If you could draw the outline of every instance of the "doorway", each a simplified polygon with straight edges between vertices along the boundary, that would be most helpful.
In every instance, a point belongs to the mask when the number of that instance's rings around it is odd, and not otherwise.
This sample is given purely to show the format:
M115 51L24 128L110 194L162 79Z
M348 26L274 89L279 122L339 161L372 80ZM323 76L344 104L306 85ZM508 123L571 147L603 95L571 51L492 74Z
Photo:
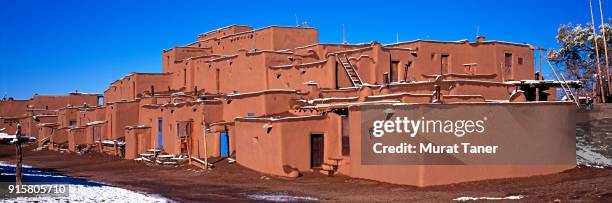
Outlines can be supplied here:
M311 168L319 168L321 167L323 163L324 149L324 145L323 134L311 134Z
M220 69L216 69L215 74L216 89L217 93L220 93Z
M441 58L440 75L447 74L448 74L448 68L449 60L448 62L449 55L447 54L443 54L442 53Z
M162 117L158 117L158 134L157 145L157 149L163 149L163 145L162 142L163 138L162 133L163 119Z
M504 55L504 72L505 80L511 80L512 74L512 67L513 57L512 53L510 53L506 52Z
M227 131L223 131L220 135L220 157L225 158L229 157L229 136Z

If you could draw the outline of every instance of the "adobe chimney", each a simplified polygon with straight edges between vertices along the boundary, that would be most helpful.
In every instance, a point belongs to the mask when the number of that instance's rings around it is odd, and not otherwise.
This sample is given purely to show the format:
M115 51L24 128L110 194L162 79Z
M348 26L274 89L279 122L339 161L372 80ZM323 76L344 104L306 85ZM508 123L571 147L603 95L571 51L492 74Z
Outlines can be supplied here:
M476 38L476 42L480 43L486 41L486 38L483 36L477 36Z

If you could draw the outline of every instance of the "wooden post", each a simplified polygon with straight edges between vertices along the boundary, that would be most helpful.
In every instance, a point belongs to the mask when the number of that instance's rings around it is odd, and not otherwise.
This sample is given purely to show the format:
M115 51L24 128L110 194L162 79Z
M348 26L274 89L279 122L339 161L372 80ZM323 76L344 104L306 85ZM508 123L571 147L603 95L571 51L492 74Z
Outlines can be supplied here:
M22 177L22 149L20 140L21 138L21 128L20 124L17 125L16 138L15 144L16 146L16 154L17 158L16 169L15 177L16 179L16 185L21 185L22 183L21 179Z
M543 70L542 65L543 65L542 60L542 50L544 49L540 48L538 49L539 51L539 64L540 62L539 73L538 80L543 80L543 72L542 68Z
M594 18L592 6L592 0L589 0L590 12L592 20L593 42L594 42L595 54L596 63L598 79L598 87L600 95L599 100L601 103L605 103L605 99L604 99L606 95L604 89L602 73L602 71L599 58L599 53L597 41L597 33L596 31Z
M207 156L208 158L207 149L207 136L206 127L204 126L204 154L205 167L207 171L209 166L208 164L208 161Z
M611 76L609 65L608 51L607 46L607 42L605 30L605 26L603 16L602 8L602 4L601 0L599 0L599 8L600 12L601 28L603 44L604 48L605 64L607 87L606 91L609 96L611 94L612 82L610 78Z
M191 137L192 127L193 122L187 122L189 128L186 128L187 140L187 155L190 166L191 164L191 150L190 150L192 142L191 141L192 135Z

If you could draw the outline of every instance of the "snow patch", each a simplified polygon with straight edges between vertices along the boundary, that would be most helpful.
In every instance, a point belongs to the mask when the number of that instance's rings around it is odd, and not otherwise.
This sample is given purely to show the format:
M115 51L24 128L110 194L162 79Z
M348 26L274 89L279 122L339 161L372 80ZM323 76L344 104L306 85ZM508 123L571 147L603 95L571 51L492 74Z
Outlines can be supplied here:
M166 199L159 196L135 192L120 188L109 186L95 186L73 185L68 185L68 196L64 197L44 197L40 196L32 197L18 197L11 199L6 199L0 200L0 202L170 202Z
M612 159L608 158L601 154L597 152L595 152L593 147L581 144L580 142L577 142L577 153L576 151L577 159L577 163L580 165L584 165L588 167L593 167L602 168L605 166L612 166Z
M170 202L170 200L155 194L150 194L132 191L126 189L115 187L105 183L93 181L66 176L53 172L44 171L24 165L23 176L24 183L58 183L67 185L67 196L48 195L46 196L35 196L27 197L23 196L17 197L1 197L0 203L5 202ZM15 173L15 165L6 162L0 161L0 171L6 172L0 174L14 179Z
M605 151L605 147L595 147L593 143L589 142L584 136L577 136L576 144L576 148L577 164L582 165L589 167L601 168L608 167L612 166L612 159L605 156L605 155L599 152ZM578 128L577 130L577 134L585 134L584 129ZM598 136L602 136L599 133Z
M458 197L452 200L457 201L468 201L487 200L519 200L524 198L527 196L521 195L510 195L512 196L500 197L466 197L468 196L462 197Z
M38 174L26 173L22 173L22 176L25 177L29 176L32 177L38 177L55 178L66 178L67 176L60 175L56 175ZM14 176L17 174L13 173L0 173L0 175L5 176Z
M14 169L15 165L14 164L10 164L10 163L4 161L0 161L0 167L13 167ZM32 166L22 164L22 168L32 168Z
M253 194L247 195L247 198L252 200L261 201L270 201L281 202L310 201L318 201L319 199L320 198L309 196L302 196L290 195L286 193L268 193L264 194Z

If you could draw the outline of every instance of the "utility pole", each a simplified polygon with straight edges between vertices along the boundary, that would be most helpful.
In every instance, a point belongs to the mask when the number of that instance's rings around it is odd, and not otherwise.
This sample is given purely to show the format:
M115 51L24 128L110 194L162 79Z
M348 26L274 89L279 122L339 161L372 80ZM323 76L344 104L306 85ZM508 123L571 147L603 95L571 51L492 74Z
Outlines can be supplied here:
M599 1L600 18L601 22L601 30L604 48L605 64L606 75L607 87L607 91L606 91L608 95L605 96L607 96L611 93L610 91L611 85L612 87L611 74L609 68L609 64L608 53L606 36L604 22L603 14L602 9L602 1L600 0Z
M600 96L599 98L601 103L602 103L606 102L604 101L605 93L603 83L602 72L600 64L598 48L597 41L597 33L595 29L595 24L592 6L592 0L589 0L590 12L592 20L592 26L593 32L594 38L593 36L595 51L595 56L597 69L598 75L598 82L599 86L598 88L600 91Z

